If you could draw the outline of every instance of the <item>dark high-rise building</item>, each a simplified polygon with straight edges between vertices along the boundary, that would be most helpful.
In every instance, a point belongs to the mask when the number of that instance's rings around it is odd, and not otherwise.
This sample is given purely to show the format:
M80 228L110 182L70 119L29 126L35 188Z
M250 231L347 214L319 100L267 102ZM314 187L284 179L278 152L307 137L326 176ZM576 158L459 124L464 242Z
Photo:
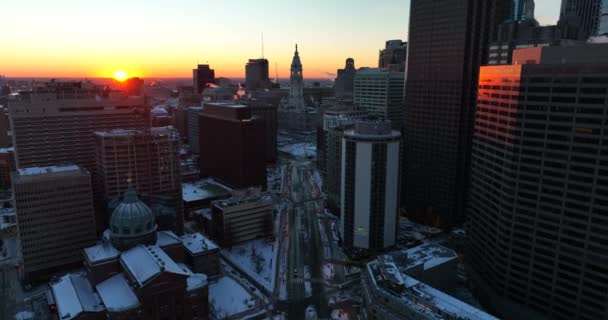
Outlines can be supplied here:
M468 177L468 165L470 153L470 142L474 117L477 79L479 67L487 53L487 45L490 34L494 34L497 24L507 19L510 13L507 4L511 2L507 0L477 1L468 0L411 0L408 52L408 65L406 79L404 139L404 204L410 216L438 225L446 226L463 219L464 200Z
M598 24L600 16L600 0L561 0L560 21L563 20L574 19L579 26L580 37L584 40L591 36L596 34Z
M390 40L386 41L384 49L380 50L379 55L379 60L378 67L390 69L397 72L404 72L406 64L407 58L407 42L400 40Z
M355 128L344 132L342 143L341 187L342 191L341 200L340 228L343 239L343 246L348 249L362 250L374 252L381 251L396 244L399 205L400 163L400 133L391 129L390 121L378 120L380 121L362 121L355 123Z
M0 106L0 148L4 148L12 146L11 128L9 118L9 112L7 107Z
M518 21L533 20L534 18L535 5L534 0L513 0L513 11L512 9L513 14L509 20Z
M252 116L252 109L246 106L227 103L207 103L200 115L200 134L199 138L201 157L201 175L211 177L232 188L238 189L261 186L266 189L266 181L265 124L263 119Z
M263 99L256 99L255 98L247 100L246 104L251 108L252 116L263 119L265 123L265 139L266 161L269 163L275 163L277 159L277 148L278 126L277 111L278 107L278 103L273 103L269 100Z
M467 208L469 241L466 255L470 273L483 303L490 304L502 319L608 319L608 181L608 91L608 43L581 46L533 48L514 51L514 65L481 67L471 166L471 183Z
M246 77L246 87L247 91L252 91L260 89L270 89L272 85L269 78L269 63L267 59L249 59L249 61L246 65L245 69Z
M352 97L354 89L354 78L357 71L355 67L354 59L348 58L346 61L344 69L337 69L337 77L335 80L335 96L338 98Z
M193 69L193 85L196 93L201 94L208 84L215 84L215 72L213 68L212 70L208 64L198 64L197 69Z

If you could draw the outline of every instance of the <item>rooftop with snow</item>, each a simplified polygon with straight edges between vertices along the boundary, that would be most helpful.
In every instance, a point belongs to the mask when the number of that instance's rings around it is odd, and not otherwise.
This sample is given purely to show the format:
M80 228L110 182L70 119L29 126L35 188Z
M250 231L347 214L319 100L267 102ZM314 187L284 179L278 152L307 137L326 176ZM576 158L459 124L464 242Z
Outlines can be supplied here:
M44 174L53 173L70 172L75 171L79 171L82 169L76 165L65 165L63 166L54 166L38 167L34 167L19 169L18 170L19 175L24 176L28 176Z
M221 196L230 195L231 191L230 188L219 183L212 179L207 179L192 183L182 183L182 197L184 201L189 202L201 200L212 199L216 198Z
M204 253L213 250L219 250L218 246L213 242L201 234L199 233L194 233L192 234L186 234L181 237L184 247L193 255L203 254Z

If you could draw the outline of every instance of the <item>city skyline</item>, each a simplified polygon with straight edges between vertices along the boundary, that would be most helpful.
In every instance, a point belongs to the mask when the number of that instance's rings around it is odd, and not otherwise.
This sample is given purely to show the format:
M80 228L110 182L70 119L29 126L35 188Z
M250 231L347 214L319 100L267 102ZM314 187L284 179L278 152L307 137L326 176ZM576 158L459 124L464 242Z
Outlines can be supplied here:
M264 57L270 60L271 79L275 77L275 63L280 78L289 77L289 66L295 43L299 44L306 78L335 78L336 68L341 67L348 56L354 58L358 66L377 66L378 53L386 40L395 39L407 40L409 9L409 1L386 0L379 3L364 1L336 1L329 4L316 0L303 3L284 1L280 3L236 1L221 4L183 0L168 8L161 3L141 5L138 1L123 2L111 1L103 7L91 8L90 4L69 0L50 3L38 0L15 2L5 9L5 24L10 27L4 42L6 46L0 53L0 74L10 77L113 77L117 71L124 70L129 76L150 77L187 78L194 65L209 63L222 77L243 78L247 59L262 57L262 32L264 36ZM555 23L559 14L559 0L536 0L537 18L541 24ZM233 17L225 19L228 11Z

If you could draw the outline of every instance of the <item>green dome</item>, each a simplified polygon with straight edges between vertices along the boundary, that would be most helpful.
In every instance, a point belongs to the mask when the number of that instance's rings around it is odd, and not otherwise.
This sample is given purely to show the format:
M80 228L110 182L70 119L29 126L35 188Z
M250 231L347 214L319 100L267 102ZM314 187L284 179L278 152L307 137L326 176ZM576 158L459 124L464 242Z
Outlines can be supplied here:
M155 217L150 208L138 199L136 192L130 187L123 197L123 201L116 208L112 214L110 226L112 238L117 240L120 239L124 240L131 239L133 240L149 238L149 235L154 234L157 228Z

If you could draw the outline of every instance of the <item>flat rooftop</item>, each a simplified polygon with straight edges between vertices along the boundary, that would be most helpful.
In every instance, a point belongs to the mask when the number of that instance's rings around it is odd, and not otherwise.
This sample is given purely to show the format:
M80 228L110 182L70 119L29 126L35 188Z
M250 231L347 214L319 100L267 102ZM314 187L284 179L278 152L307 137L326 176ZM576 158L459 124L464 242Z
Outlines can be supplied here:
M192 234L186 234L181 237L183 245L191 254L195 255L204 253L208 251L218 249L218 246L213 242L204 236L200 233L194 233Z
M427 243L408 249L404 249L392 254L394 260L401 271L405 271L417 267L422 266L423 270L427 270L453 260L458 258L456 252L443 246L433 243Z
M193 183L182 183L182 197L185 202L197 201L199 200L212 199L226 195L230 195L232 190L228 187L217 182L211 179L207 179Z

